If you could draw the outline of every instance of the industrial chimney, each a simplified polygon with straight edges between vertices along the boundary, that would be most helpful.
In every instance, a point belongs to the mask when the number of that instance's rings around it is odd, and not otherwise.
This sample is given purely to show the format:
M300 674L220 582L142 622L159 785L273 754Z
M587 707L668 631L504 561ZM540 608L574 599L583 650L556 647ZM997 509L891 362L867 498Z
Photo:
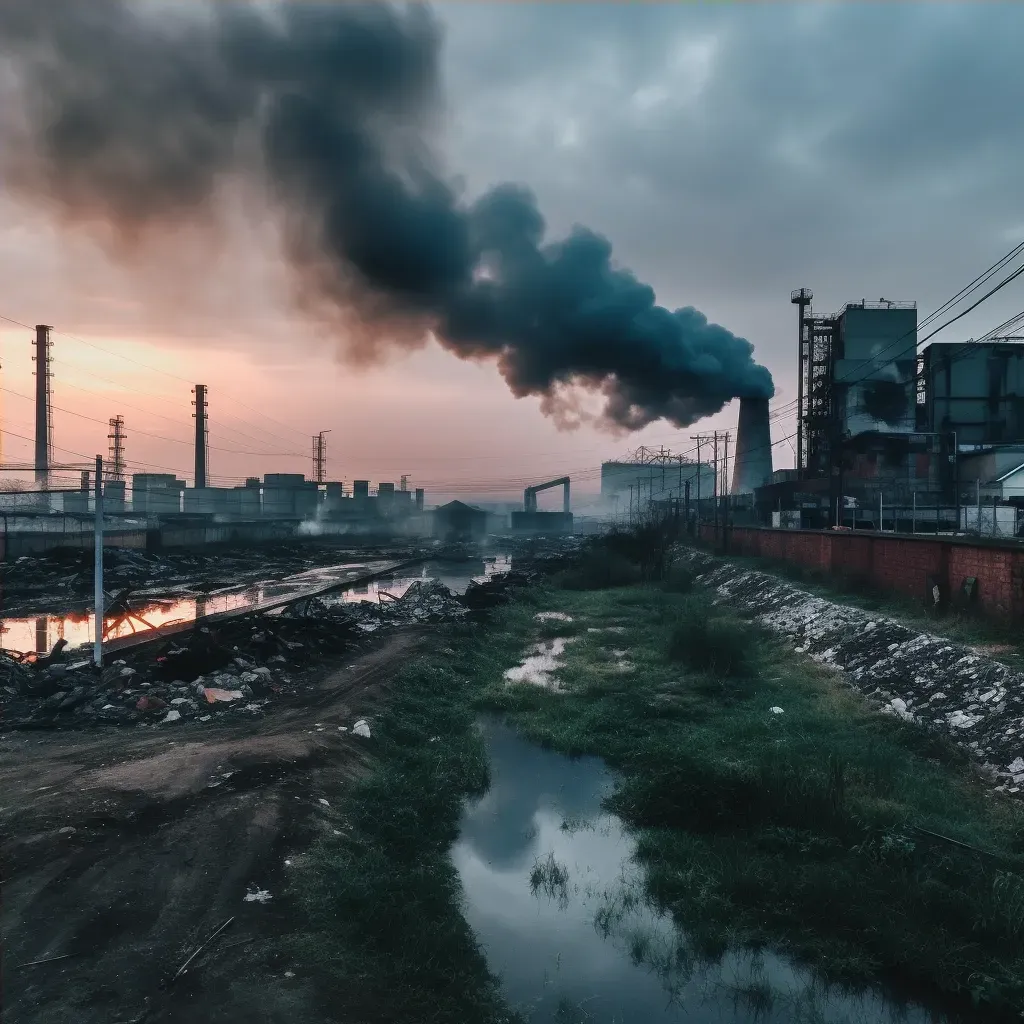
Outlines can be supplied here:
M770 482L773 469L768 400L759 398L741 398L740 405L732 487L733 494L752 493L754 489Z

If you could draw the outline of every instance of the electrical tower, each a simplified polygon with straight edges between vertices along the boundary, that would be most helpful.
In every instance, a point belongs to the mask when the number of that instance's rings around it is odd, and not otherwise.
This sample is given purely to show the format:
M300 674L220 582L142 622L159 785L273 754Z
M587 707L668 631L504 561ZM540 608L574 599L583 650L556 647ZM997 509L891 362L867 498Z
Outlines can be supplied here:
M314 479L316 483L321 484L325 482L326 472L326 440L325 435L330 430L320 432L312 438L312 454Z
M208 422L207 389L205 385L197 384L193 390L196 397L193 403L196 411L192 414L196 422L195 433L195 488L207 488L208 448Z
M123 481L125 472L124 457L124 418L121 414L109 419L109 424L111 431L108 435L110 443L108 448L109 458L108 479L112 481Z
M50 337L51 327L46 325L36 325L34 342L36 353L33 357L36 368L35 474L36 483L45 485L48 481L53 445L53 426L51 396L51 380L52 374L50 352L52 345Z

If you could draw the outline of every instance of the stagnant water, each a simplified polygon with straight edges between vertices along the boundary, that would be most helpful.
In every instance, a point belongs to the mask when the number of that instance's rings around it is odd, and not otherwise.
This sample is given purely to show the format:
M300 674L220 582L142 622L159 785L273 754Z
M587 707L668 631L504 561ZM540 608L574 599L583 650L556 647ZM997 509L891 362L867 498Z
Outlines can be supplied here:
M651 909L643 897L641 870L632 859L636 848L620 820L602 809L602 798L612 791L613 779L601 761L592 757L572 760L524 741L508 728L490 719L479 723L490 755L492 779L489 792L466 808L453 859L465 892L465 913L508 1000L531 1024L683 1022L690 1024L865 1024L890 1021L925 1024L944 1020L917 1007L900 1005L874 993L859 995L824 989L806 972L773 955L728 954L718 966L700 965L689 953L684 937L668 919Z
M106 640L119 639L160 627L239 609L257 609L300 594L343 583L347 579L360 577L387 567L386 561L348 563L316 567L279 579L225 587L208 594L161 598L156 596L135 598L132 617L105 620ZM464 593L471 580L482 580L493 574L508 571L512 562L504 555L487 559L463 562L427 561L395 574L382 575L375 581L327 595L324 600L329 603L367 601L377 602L383 592L400 598L415 580L437 580L457 594ZM0 649L40 653L48 652L57 640L63 637L72 647L93 642L95 621L90 607L76 612L4 618L0 612Z

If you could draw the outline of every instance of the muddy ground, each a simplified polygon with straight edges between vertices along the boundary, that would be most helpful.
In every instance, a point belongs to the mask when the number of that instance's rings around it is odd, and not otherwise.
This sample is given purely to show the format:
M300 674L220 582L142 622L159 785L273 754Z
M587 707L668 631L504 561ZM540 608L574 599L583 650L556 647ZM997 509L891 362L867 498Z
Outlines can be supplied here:
M291 930L288 906L279 898L288 866L324 827L323 813L363 765L371 742L352 734L359 717L370 721L395 672L430 636L430 627L409 626L384 635L357 656L341 654L322 666L318 682L306 691L301 704L257 720L234 718L206 726L183 722L176 730L92 730L74 733L6 733L0 737L0 825L3 831L4 1024L110 1024L121 1021L313 1022L324 1019L309 989L288 976L289 961L279 939ZM200 944L232 916L233 922L177 981L173 975ZM31 966L20 965L53 957L64 958Z

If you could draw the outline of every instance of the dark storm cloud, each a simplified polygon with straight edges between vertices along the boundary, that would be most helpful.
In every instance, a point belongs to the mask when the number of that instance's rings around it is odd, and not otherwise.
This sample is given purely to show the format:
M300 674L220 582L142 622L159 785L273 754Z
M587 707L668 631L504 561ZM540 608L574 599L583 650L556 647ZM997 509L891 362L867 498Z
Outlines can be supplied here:
M925 310L934 308L1010 247L1009 229L1024 227L1024 192L1019 185L1024 142L1019 106L1024 92L1024 68L1016 53L1024 28L1024 8L1011 4L774 4L754 5L564 5L561 31L551 31L544 7L441 8L453 27L448 39L453 93L463 98L455 145L464 163L472 158L482 181L498 166L535 169L534 185L553 219L568 208L613 238L664 296L681 288L758 339L758 355L788 369L794 363L789 289L812 285L823 312L861 296L916 299ZM570 120L577 142L560 145L559 126ZM688 50L707 42L707 73ZM1001 319L995 301L984 308L984 327ZM500 67L499 85L492 88L485 68ZM640 104L644 89L662 96Z
M309 290L388 329L369 332L381 346L398 318L435 331L444 346L462 358L494 358L515 395L540 395L547 410L557 412L562 393L581 387L604 395L603 421L614 428L637 429L661 417L681 427L719 410L734 397L772 395L771 375L752 360L752 346L689 307L673 311L657 305L653 289L614 263L608 240L582 227L552 243L532 192L517 186L497 186L472 203L463 200L444 174L430 144L439 106L441 32L426 8L298 2L262 6L233 3L164 9L112 0L36 3L0 0L0 51L14 70L32 161L10 164L11 179L25 196L54 204L73 219L101 218L131 240L156 224L207 217L224 180L259 179L285 217L292 260Z

